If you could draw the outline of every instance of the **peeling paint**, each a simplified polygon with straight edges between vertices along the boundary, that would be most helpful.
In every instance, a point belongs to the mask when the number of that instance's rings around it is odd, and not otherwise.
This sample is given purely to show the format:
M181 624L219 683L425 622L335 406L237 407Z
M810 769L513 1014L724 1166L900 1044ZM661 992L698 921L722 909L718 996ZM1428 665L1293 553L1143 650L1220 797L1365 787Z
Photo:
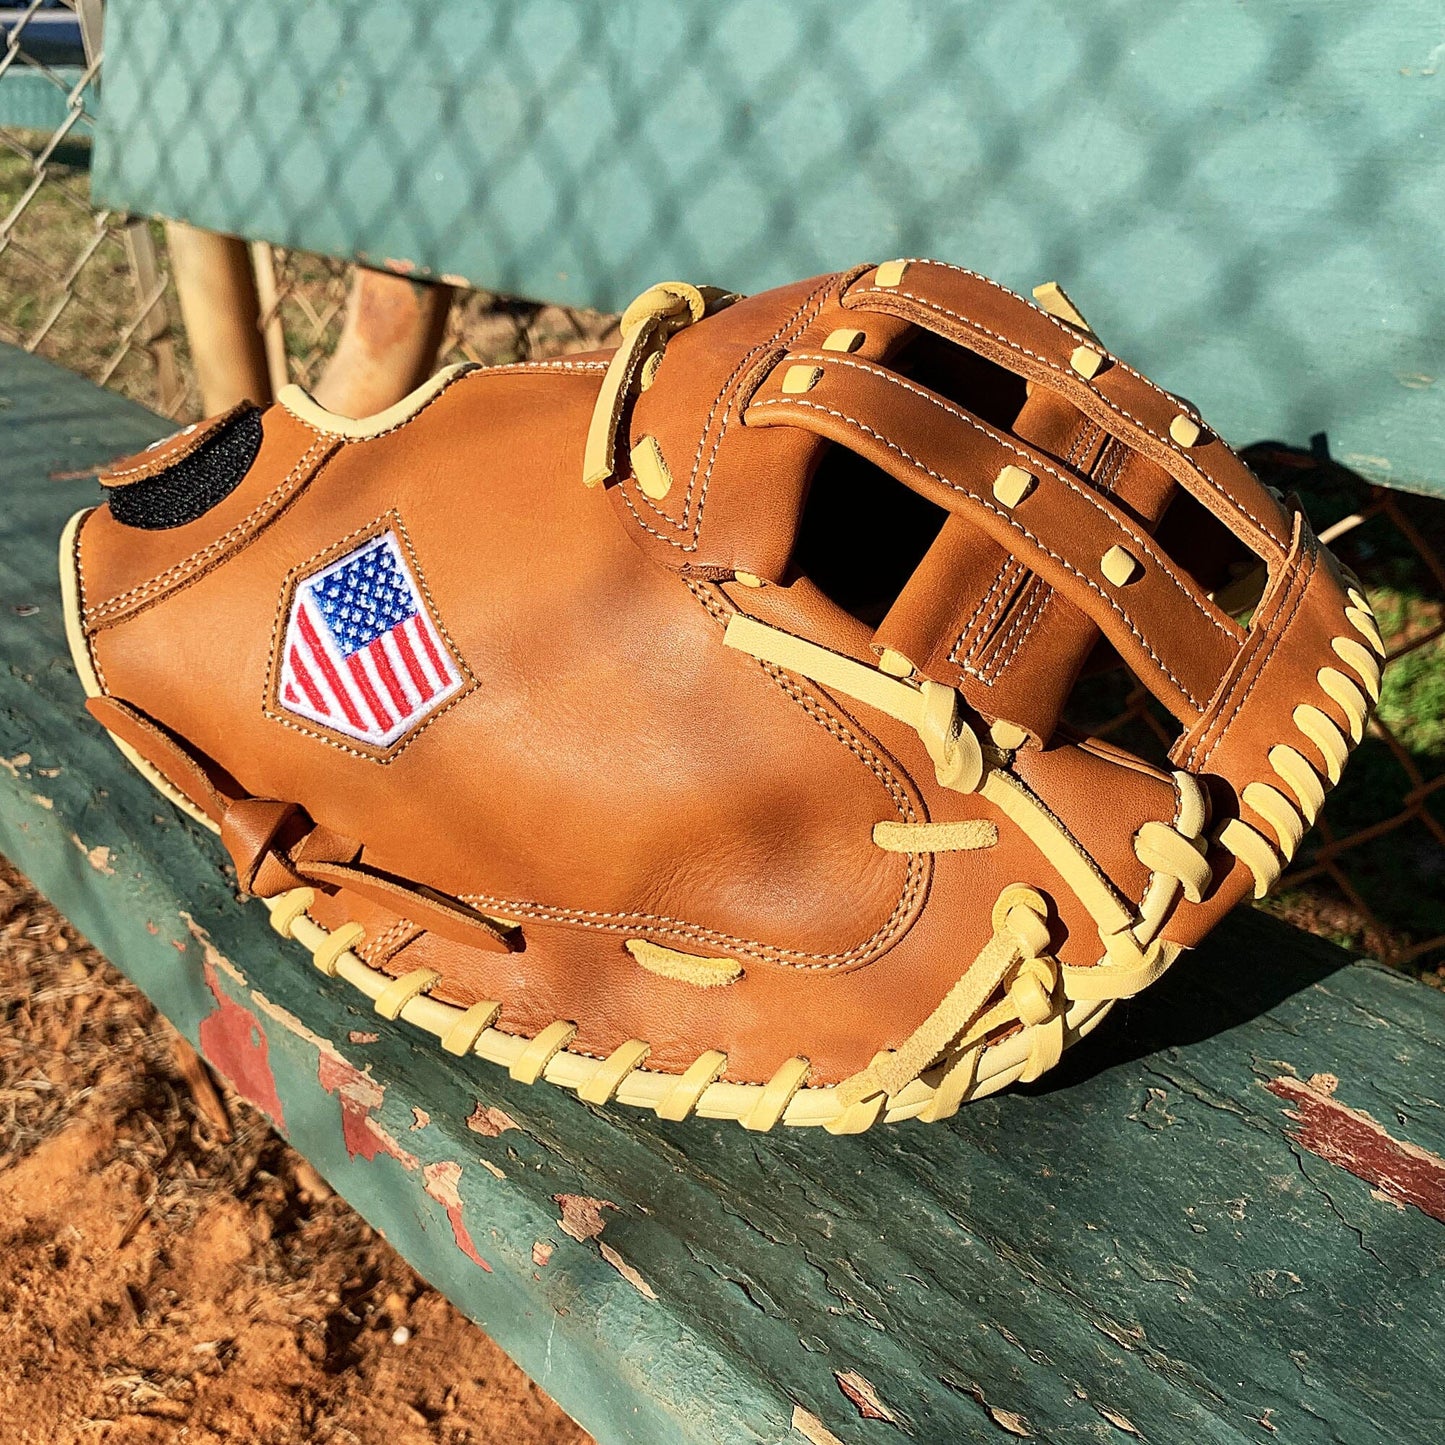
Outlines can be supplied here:
M810 1445L843 1445L842 1441L822 1424L821 1420L795 1403L792 1414L791 1425L793 1430L810 1442Z
M87 847L76 833L71 832L70 838L79 851L84 855L92 868L106 876L114 876L115 870L110 863L112 851L107 845L97 845L93 847Z
M489 1160L482 1158L480 1162L494 1177L500 1180L505 1180L507 1177L504 1171L494 1164Z
M467 1128L486 1137L497 1137L508 1130L514 1130L519 1128L514 1119L499 1107L483 1106L479 1100L474 1110L466 1121Z
M179 910L179 916L193 938L200 944L206 966L218 973L224 974L243 987L247 985L246 975L215 946L206 930L186 910ZM184 952L185 945L181 942L179 949ZM253 1002L258 997L253 993Z
M613 1202L582 1195L564 1194L554 1194L553 1199L561 1207L561 1217L558 1222L562 1231L575 1240L582 1242L596 1237L602 1233L605 1223L602 1213L603 1209L617 1210L618 1206Z
M1343 1168L1399 1204L1410 1205L1438 1221L1445 1222L1445 1159L1407 1142L1395 1139L1367 1113L1347 1107L1332 1096L1339 1081L1318 1075L1306 1081L1282 1075L1267 1082L1265 1088L1294 1107L1287 1114L1299 1127L1289 1133L1295 1143L1324 1159Z
M230 997L223 987L217 970L209 958L203 964L206 983L217 1003L217 1009L199 1023L199 1040L202 1053L242 1097L263 1111L279 1129L285 1130L283 1108L269 1060L269 1042L259 1019L248 1009Z
M582 1243L600 1236L605 1226L604 1209L618 1210L618 1206L611 1201L580 1195L563 1193L552 1196L562 1212L558 1223L563 1233ZM602 1256L626 1281L647 1298L655 1301L659 1296L633 1266L627 1263L614 1247L599 1240L599 1249Z
M342 1110L343 1140L351 1157L359 1156L370 1162L380 1153L389 1154L410 1171L420 1168L420 1160L403 1146L373 1115L384 1099L385 1089L365 1071L358 1068L341 1054L333 1043L312 1029L299 1017L258 990L252 988L250 996L258 1009L318 1051L318 1081L327 1092L339 1094ZM205 947L210 947L203 930L192 928Z
M856 1371L834 1371L840 1389L865 1419L878 1419L894 1425L898 1424L898 1418L880 1397L876 1389L866 1378Z
M260 1011L280 1024L294 1035L316 1048L321 1055L344 1067L351 1067L332 1042L314 1031L298 1016L283 1006L275 1003L259 990L252 989L250 995L252 1001Z
M410 1126L411 1131L421 1130L431 1123L430 1115L427 1111L417 1106L412 1106L413 1122Z
M470 1259L488 1273L492 1273L492 1267L479 1253L463 1219L462 1204L459 1188L462 1172L462 1165L455 1161L442 1161L425 1166L423 1170L426 1193L444 1207L458 1248Z
M947 1375L941 1377L942 1383L964 1395L970 1396L999 1428L1019 1438L1035 1438L1032 1426L1025 1415L992 1405L987 1401L981 1386L976 1383Z
M350 1156L372 1161L381 1153L389 1154L409 1170L415 1171L421 1166L417 1156L404 1149L396 1139L372 1114L383 1102L385 1089L367 1074L333 1052L321 1054L318 1060L318 1080L324 1090L339 1095L342 1111L343 1140Z
M1131 1420L1120 1412L1101 1405L1095 1404L1095 1408L1102 1417L1117 1429L1140 1438L1141 1433Z
M608 1263L635 1289L649 1300L656 1301L658 1297L656 1293L635 1268L626 1262L620 1254L609 1244L599 1241L599 1250L604 1260Z
M555 1248L553 1244L546 1241L538 1240L533 1243L531 1254L534 1265L540 1268L548 1264Z

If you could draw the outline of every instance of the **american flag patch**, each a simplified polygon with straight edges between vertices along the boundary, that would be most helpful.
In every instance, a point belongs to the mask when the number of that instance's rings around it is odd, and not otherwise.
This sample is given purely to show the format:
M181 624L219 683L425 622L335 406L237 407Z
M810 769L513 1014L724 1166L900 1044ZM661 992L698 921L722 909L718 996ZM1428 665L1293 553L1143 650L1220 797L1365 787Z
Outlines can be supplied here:
M284 640L277 694L282 709L376 748L392 745L461 689L465 680L428 611L415 578L393 530L375 536L296 585Z

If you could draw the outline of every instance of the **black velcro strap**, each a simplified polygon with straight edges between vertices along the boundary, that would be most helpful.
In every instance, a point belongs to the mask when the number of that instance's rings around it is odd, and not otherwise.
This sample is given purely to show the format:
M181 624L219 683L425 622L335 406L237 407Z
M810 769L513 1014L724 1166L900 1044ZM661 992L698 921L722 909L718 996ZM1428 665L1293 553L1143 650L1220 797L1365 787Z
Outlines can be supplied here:
M160 530L180 526L199 518L225 498L241 483L255 460L262 440L261 411L253 407L216 430L201 446L158 474L120 487L106 489L111 513L118 522L137 529Z

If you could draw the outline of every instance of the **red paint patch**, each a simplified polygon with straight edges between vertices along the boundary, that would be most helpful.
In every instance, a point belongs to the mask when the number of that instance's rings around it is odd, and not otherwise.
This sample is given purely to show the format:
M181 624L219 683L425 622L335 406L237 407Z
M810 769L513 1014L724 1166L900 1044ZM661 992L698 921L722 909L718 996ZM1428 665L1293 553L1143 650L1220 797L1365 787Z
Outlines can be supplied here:
M1300 1127L1290 1135L1298 1144L1374 1186L1391 1201L1412 1206L1439 1221L1445 1222L1445 1160L1416 1146L1393 1138L1369 1114L1346 1107L1331 1097L1333 1081L1321 1076L1306 1082L1290 1077L1278 1077L1266 1083L1267 1090L1294 1106L1289 1115Z
M350 1156L372 1161L381 1153L389 1154L410 1171L419 1168L418 1158L405 1149L372 1115L384 1099L384 1087L340 1057L322 1050L318 1060L318 1081L328 1093L336 1093L341 1101L343 1140Z
M492 1267L478 1252L463 1219L459 1184L463 1168L457 1161L442 1161L425 1166L423 1171L426 1193L444 1206L457 1246L470 1259L488 1272L492 1272Z
M285 1128L283 1110L269 1062L269 1046L266 1034L257 1016L232 999L223 989L213 964L208 961L203 965L206 982L217 1002L217 1009L199 1023L199 1038L202 1053L240 1095L259 1108L281 1129Z

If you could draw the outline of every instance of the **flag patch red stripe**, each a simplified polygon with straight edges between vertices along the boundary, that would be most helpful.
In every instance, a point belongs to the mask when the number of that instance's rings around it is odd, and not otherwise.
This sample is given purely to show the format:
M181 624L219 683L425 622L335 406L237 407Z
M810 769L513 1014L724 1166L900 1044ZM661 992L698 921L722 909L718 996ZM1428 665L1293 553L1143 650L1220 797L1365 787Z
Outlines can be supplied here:
M452 680L450 671L441 658L430 634L431 630L429 626L419 625L417 630L429 660L443 687ZM422 619L418 618L419 624Z
M306 606L302 605L298 610L298 624L309 651L316 662L332 695L341 708L348 722L359 731L365 731L366 724L351 701L349 693L326 652L310 620Z
M383 640L379 639L370 645L368 652L380 675L383 683L400 715L404 716L412 709L409 701L393 670L384 648Z
M326 700L312 679L302 657L298 646L293 644L290 653L290 660L296 683L305 694L313 707L322 712L330 712Z
M410 626L416 623L418 619L413 619L411 624L397 629L395 634L399 652L412 680L424 702L430 698L435 690L421 666L412 647L408 633Z
M354 654L346 659L348 668L377 724L384 733L394 724L391 715L379 698L368 677L360 654Z

